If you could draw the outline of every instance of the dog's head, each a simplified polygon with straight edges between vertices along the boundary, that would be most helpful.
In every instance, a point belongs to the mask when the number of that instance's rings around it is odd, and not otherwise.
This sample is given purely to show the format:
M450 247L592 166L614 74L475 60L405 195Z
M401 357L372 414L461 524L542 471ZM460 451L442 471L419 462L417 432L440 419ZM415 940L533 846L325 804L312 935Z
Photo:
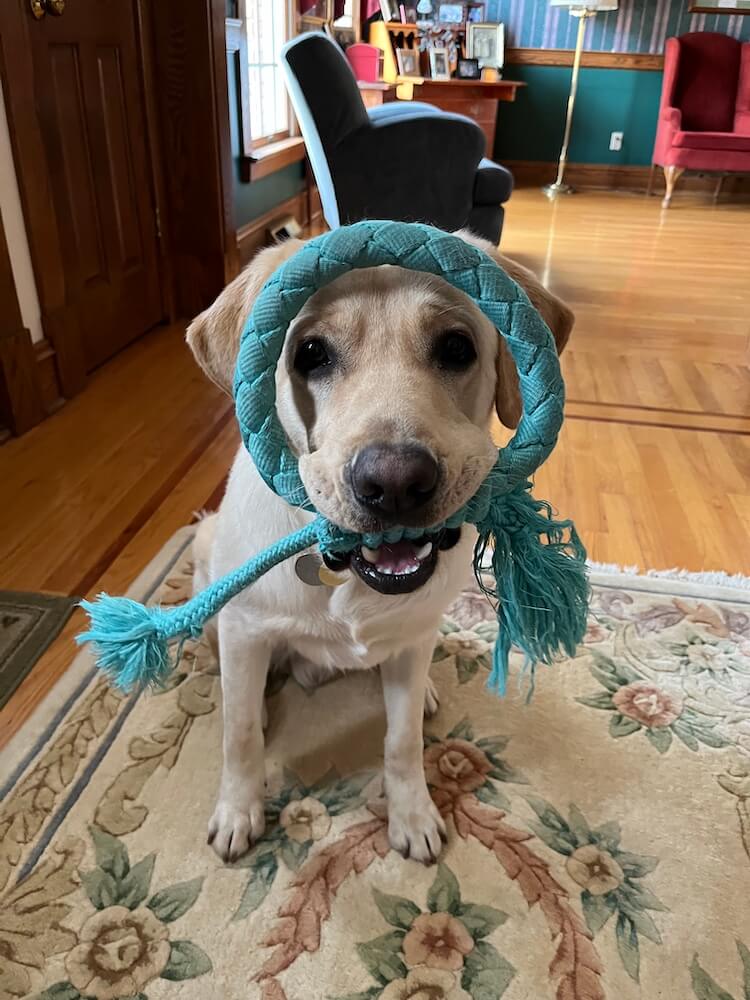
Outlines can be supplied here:
M278 415L298 460L301 479L314 506L333 523L353 532L378 532L396 524L425 529L442 522L470 499L494 464L497 452L488 428L492 406L505 426L516 427L522 411L515 365L501 337L471 299L438 277L390 266L351 271L311 296L290 327L276 375ZM241 330L264 281L303 244L292 240L262 252L189 327L187 341L207 375L230 392ZM408 593L431 577L441 550L457 542L458 529L435 536L356 550L347 560L366 584L384 593ZM532 273L496 253L492 246L467 233L458 234L486 251L522 286L551 329L561 351L572 328L573 314L561 301L543 288Z

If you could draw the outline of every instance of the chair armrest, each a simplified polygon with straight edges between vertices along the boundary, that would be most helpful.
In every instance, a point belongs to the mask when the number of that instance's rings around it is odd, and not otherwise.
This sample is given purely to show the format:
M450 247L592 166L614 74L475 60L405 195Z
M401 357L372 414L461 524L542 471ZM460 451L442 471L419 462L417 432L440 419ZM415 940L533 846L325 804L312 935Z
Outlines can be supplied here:
M393 101L367 110L368 115L373 124L378 124L384 121L397 119L403 116L417 113L429 115L439 115L444 113L439 108L422 102L400 101Z
M661 118L665 123L675 131L681 130L681 110L675 107L667 106L662 109Z

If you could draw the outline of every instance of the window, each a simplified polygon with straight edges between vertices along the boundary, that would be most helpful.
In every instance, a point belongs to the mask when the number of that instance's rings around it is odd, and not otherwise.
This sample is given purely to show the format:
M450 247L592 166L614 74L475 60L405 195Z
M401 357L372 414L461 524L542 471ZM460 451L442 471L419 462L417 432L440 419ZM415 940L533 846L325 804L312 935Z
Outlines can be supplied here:
M283 74L279 64L279 52L287 38L287 0L248 0L246 11L248 50L249 87L251 138L255 147L286 137L289 133L289 108Z

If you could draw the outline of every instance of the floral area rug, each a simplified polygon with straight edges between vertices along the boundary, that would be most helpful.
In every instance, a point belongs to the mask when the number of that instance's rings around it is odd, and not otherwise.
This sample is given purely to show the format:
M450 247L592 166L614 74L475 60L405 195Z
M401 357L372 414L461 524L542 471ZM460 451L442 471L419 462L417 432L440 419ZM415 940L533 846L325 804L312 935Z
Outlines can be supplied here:
M427 726L424 763L435 800L448 822L449 840L439 865L425 869L388 848L380 788L384 718L377 676L345 676L308 696L292 681L276 679L269 693L267 835L246 858L224 867L205 844L220 768L220 690L216 664L203 644L192 644L166 692L134 699L114 694L96 674L86 652L1 759L6 785L0 811L0 998L39 997L45 1000L198 998L282 1000L601 1000L749 1000L750 973L750 591L645 577L595 574L590 629L576 658L539 673L532 701L514 689L500 702L484 686L495 628L491 609L471 586L450 610L437 641L433 671L442 706ZM130 591L166 603L182 601L190 591L190 529L178 534Z

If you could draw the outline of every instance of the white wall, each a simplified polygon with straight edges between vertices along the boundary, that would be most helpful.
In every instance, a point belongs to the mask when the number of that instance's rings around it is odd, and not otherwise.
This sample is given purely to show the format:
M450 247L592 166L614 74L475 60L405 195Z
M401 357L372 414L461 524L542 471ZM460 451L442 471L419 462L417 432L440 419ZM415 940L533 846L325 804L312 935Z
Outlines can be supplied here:
M24 326L30 330L33 342L40 341L44 336L41 323L40 306L34 277L12 153L6 111L0 82L0 211L7 241Z

